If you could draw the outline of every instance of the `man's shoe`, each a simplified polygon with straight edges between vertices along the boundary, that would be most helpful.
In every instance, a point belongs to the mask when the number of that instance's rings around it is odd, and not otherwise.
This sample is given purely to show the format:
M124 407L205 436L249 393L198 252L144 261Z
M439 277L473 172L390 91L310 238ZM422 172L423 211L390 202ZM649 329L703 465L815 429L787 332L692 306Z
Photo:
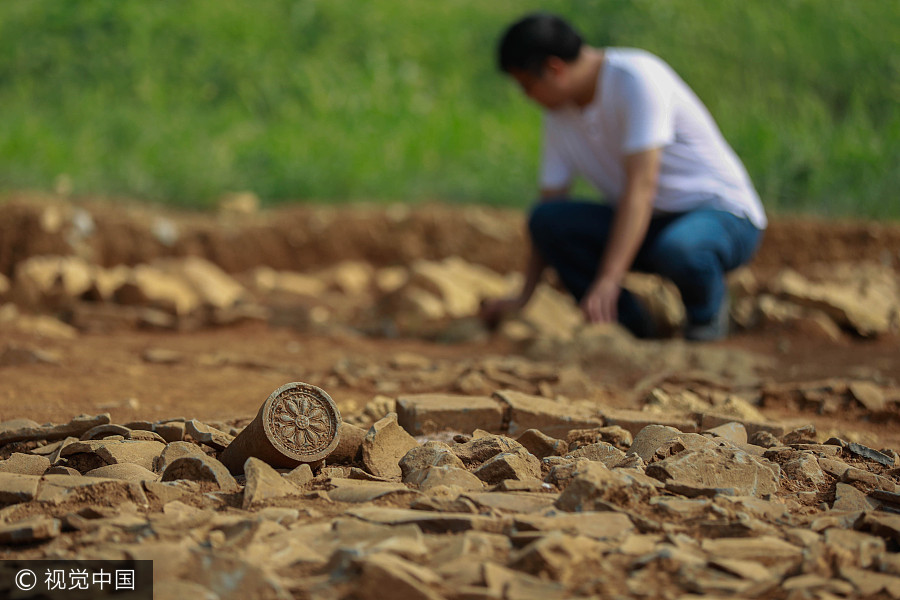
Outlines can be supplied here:
M702 341L706 342L724 339L729 334L730 310L730 298L727 292L717 312L714 316L712 320L706 323L688 323L684 334L685 340L696 341Z

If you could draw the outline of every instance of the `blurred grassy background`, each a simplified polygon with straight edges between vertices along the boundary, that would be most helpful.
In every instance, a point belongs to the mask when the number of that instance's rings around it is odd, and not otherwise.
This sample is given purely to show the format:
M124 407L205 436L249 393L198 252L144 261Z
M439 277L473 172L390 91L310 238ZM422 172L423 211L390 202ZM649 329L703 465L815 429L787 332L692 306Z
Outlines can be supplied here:
M591 44L644 47L665 58L701 96L746 164L769 210L844 216L898 217L900 180L900 3L881 0L583 0L533 2L528 0L418 2L411 0L192 0L148 2L144 0L5 0L0 6L0 190L70 188L75 194L123 195L193 207L206 206L228 191L253 190L267 203L291 200L441 200L524 206L534 198L540 114L495 67L494 45L505 24L538 6L569 16Z

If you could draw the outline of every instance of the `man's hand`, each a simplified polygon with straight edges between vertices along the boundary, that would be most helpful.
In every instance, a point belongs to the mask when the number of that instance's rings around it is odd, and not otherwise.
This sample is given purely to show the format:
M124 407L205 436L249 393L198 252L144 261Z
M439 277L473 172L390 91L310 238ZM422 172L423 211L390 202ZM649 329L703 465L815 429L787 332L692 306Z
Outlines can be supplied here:
M509 297L507 298L499 298L489 299L482 301L479 312L479 316L488 328L492 330L496 328L506 316L521 309L525 304L520 297Z
M587 320L591 323L605 323L614 322L618 319L617 310L617 304L621 291L621 287L618 282L612 279L600 278L594 282L582 299L580 306Z

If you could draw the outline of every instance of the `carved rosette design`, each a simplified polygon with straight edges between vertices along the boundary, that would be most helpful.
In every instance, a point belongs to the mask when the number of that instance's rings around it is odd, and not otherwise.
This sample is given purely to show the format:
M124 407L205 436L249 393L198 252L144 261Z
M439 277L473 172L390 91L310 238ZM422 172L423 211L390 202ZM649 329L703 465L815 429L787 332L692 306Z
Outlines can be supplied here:
M319 395L303 389L288 389L283 392L272 402L268 417L268 430L275 435L273 441L291 454L301 457L314 456L326 450L335 438L339 419L333 403Z

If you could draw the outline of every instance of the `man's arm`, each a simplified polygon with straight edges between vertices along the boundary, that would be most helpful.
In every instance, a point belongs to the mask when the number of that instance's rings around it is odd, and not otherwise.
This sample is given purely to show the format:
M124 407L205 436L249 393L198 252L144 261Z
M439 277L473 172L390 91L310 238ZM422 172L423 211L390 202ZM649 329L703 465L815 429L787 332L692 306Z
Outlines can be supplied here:
M611 322L617 320L617 303L621 289L621 282L630 268L647 232L652 215L654 199L656 195L661 152L660 147L625 156L626 187L617 207L610 235L593 284L581 302L581 308L590 322Z

